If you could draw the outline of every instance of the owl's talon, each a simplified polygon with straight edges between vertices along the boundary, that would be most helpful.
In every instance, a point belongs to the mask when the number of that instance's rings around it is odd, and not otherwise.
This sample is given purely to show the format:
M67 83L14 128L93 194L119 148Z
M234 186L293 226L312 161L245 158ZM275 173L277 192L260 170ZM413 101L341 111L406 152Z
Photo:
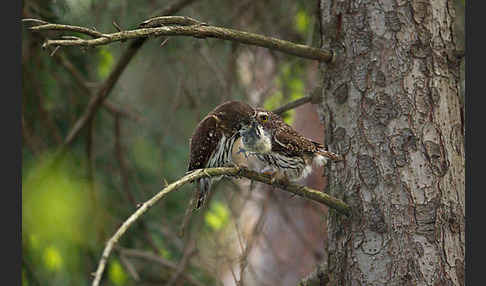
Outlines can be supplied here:
M273 184L275 183L278 177L278 176L277 172L270 168L266 168L260 172L265 175L270 176L270 183Z
M275 173L271 174L270 184L271 183L273 185L277 179L276 173Z

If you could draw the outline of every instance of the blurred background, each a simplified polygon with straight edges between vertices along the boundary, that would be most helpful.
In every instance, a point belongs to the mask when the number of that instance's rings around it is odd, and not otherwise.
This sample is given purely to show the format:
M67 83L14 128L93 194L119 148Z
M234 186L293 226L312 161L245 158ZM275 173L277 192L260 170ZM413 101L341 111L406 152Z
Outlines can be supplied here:
M68 47L53 51L40 48L44 40L70 34L55 32L31 33L24 24L22 38L22 285L90 285L105 243L127 217L133 213L139 204L149 199L169 183L184 175L189 160L189 139L197 123L217 105L227 100L239 100L271 110L293 100L305 96L320 83L318 63L266 49L215 39L199 39L188 37L171 37L161 46L163 39L150 39L143 45L124 70L103 105L68 148L60 161L52 165L53 157L62 145L71 129L108 77L130 45L129 41L92 48ZM327 207L260 184L241 179L221 182L213 190L205 208L194 214L184 236L178 236L185 212L193 195L194 185L187 185L159 202L122 237L109 260L102 285L294 285L313 270L325 254ZM132 29L171 5L180 4L173 15L189 16L212 25L237 29L319 47L318 1L265 0L221 1L201 0L187 1L137 0L23 0L22 17L95 28L102 32L116 32L113 21L123 29ZM284 114L284 119L304 135L322 143L325 135L316 107L309 103ZM321 168L317 170L303 184L323 191L326 183ZM460 40L464 33L464 0L456 0L457 30Z

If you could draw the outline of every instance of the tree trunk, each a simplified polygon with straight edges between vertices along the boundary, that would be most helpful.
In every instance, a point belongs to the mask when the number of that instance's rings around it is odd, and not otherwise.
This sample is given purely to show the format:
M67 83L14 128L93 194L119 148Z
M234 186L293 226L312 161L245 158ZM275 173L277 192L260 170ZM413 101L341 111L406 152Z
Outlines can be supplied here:
M326 127L326 144L330 150L346 156L343 162L331 164L326 170L330 194L341 198L353 208L353 216L347 218L330 210L328 224L328 256L324 264L328 269L316 276L329 281L329 285L464 285L465 221L464 131L459 102L459 62L455 55L456 41L453 31L454 9L452 0L384 0L378 1L360 0L320 0L322 47L337 50L335 62L331 64L321 64L323 92L322 102L319 107L321 118Z

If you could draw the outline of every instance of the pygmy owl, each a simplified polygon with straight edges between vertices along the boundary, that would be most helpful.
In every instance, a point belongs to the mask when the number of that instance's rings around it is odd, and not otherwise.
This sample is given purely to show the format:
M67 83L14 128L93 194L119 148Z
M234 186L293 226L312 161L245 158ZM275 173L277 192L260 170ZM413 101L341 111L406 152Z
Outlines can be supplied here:
M242 139L241 151L250 156L255 156L261 163L265 167L259 171L270 172L274 178L286 179L290 181L297 181L304 178L310 174L314 165L322 165L326 164L328 159L339 160L339 156L331 152L326 151L322 144L313 141L301 135L289 125L285 123L279 115L262 109L256 109L248 125L243 125L240 131Z
M255 113L255 109L245 103L237 101L228 101L218 106L205 117L197 126L192 136L190 143L190 159L188 171L204 168L218 167L239 165L239 160L241 157L238 153L241 143L241 137L239 131L242 126L249 124L251 118ZM197 200L195 209L199 209L203 204L212 184L222 177L214 177L212 178L202 178L197 181Z

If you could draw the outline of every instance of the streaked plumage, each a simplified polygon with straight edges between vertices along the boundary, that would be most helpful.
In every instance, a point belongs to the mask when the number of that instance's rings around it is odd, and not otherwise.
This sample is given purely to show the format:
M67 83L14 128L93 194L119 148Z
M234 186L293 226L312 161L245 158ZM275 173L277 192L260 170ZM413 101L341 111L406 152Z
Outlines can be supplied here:
M313 164L322 165L326 163L328 158L335 160L340 159L337 155L325 150L323 145L317 142L311 140L301 135L289 125L285 123L279 115L262 109L256 109L255 115L252 118L250 125L244 126L240 132L243 137L243 149L259 159L266 167L264 171L272 171L278 176L283 176L291 181L296 181L306 177L311 173ZM269 147L266 142L271 142Z
M276 114L262 109L256 109L245 103L237 101L229 101L218 106L205 117L197 126L192 136L190 144L190 159L188 171L192 171L196 169L239 165L258 171L270 171L277 176L282 176L291 181L296 181L305 177L311 173L313 164L321 165L326 163L328 157L338 161L338 156L325 150L323 145L302 136ZM197 182L197 200L195 209L199 209L203 204L213 182L221 178L201 178Z
M240 134L239 133L241 126L248 124L252 115L255 113L255 109L245 103L237 101L228 101L218 106L205 117L197 126L192 136L190 144L190 159L188 171L203 168L229 166L238 164L238 159L236 161L234 152L235 142L239 143ZM220 179L218 178L204 178L197 181L197 200L195 209L199 209L202 206L214 180Z

